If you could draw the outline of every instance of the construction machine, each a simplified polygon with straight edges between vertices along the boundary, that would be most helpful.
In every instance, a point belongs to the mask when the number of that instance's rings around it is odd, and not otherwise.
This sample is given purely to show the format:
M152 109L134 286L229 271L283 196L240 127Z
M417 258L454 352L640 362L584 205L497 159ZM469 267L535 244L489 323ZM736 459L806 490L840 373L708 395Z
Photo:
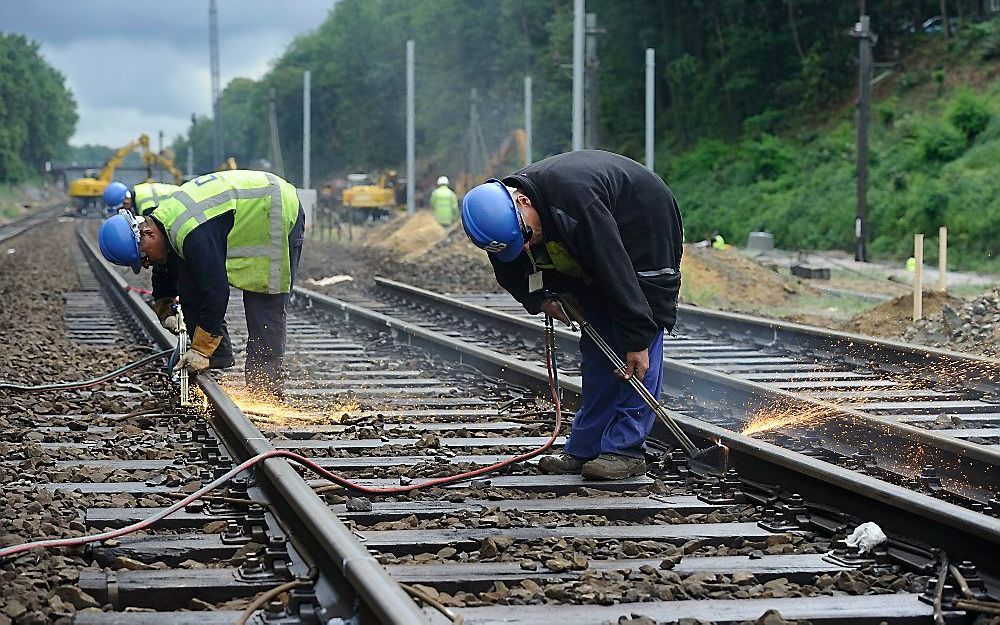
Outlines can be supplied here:
M143 156L147 171L148 180L152 180L152 167L154 164L159 165L164 170L168 172L173 179L175 185L181 185L184 181L184 177L182 171L174 164L174 152L169 148L160 153L153 152L150 150L145 150Z
M142 133L139 137L119 149L110 157L96 177L86 177L74 180L69 184L68 192L78 210L84 211L91 206L97 206L105 189L113 179L116 170L125 158L137 148L141 148L143 160L147 170L147 180L152 180L152 168L157 163L172 175L176 184L180 185L183 181L183 174L174 164L169 152L165 155L154 152L150 149L150 141L148 135Z
M482 172L475 173L463 172L456 177L454 189L457 195L463 195L471 188L489 179L523 166L526 154L526 132L519 128L512 131L503 141L497 151L490 155ZM517 162L512 167L508 161L516 149Z
M238 166L236 161L234 157L228 157L224 162L220 164L216 171L222 171L237 170Z
M347 186L342 193L342 203L344 208L349 214L349 218L356 223L379 219L390 216L399 206L397 198L398 183L396 171L388 170L380 175L359 173L347 175Z

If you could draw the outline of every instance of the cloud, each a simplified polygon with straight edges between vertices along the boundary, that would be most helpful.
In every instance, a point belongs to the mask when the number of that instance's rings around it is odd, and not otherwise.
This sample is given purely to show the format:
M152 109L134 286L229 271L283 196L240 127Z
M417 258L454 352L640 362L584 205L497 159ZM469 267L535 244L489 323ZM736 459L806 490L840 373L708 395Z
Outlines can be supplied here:
M44 2L13 2L0 4L0 22L6 32L20 32L40 42L43 56L65 75L77 101L80 120L71 144L97 143L112 146L123 145L145 131L155 142L157 131L164 130L168 144L177 134L187 133L191 112L207 116L211 111L207 2L203 0L174 0L170 2L115 0L51 0ZM318 27L332 7L332 0L303 0L284 2L261 0L219 0L220 64L223 85L236 76L260 78L295 36Z

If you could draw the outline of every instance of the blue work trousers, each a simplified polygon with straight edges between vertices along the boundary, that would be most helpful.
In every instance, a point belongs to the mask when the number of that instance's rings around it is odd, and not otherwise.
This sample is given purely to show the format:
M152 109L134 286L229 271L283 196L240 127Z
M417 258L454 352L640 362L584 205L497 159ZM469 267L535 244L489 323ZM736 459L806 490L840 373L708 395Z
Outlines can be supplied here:
M580 341L583 396L581 405L576 414L569 439L564 448L564 452L587 461L603 453L609 453L642 458L645 446L645 440L654 425L655 414L632 388L616 376L612 364L596 344L584 335ZM578 297L587 319L592 326L624 361L626 352L618 346L615 340L612 320L605 304L592 297ZM657 400L661 393L663 356L662 352L663 334L662 328L649 345L649 367L643 379L644 385Z

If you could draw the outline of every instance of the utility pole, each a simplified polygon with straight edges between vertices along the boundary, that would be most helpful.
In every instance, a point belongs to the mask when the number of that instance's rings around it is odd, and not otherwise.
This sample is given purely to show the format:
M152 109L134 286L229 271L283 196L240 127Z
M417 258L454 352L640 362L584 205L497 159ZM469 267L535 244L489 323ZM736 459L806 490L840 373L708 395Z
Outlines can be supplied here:
M158 130L158 153L162 158L164 149L163 146L163 142L164 134L163 130ZM163 168L159 161L157 161L157 182L163 182Z
M269 114L270 136L273 169L274 173L283 178L285 175L284 170L278 130L276 108L276 89L272 87L269 93Z
M577 151L583 149L583 127L584 121L583 117L584 101L584 46L585 24L585 0L574 0L573 58L572 77L572 150Z
M861 262L867 262L868 219L867 195L868 177L868 127L872 65L871 47L875 40L870 30L870 19L868 15L861 15L851 34L859 40L859 85L857 119L857 148L856 167L857 189L855 232L856 245L855 260Z
M645 164L648 169L654 170L654 131L655 77L655 50L647 47L645 57Z
M529 76L524 76L524 118L525 140L525 145L524 166L529 165L532 161L532 78Z
M305 70L303 77L303 128L302 189L309 189L311 182L311 74L310 70Z
M414 105L415 75L415 45L413 39L406 41L406 188L407 214L412 216L415 212L415 124Z
M194 133L196 121L196 117L195 113L191 113L191 126L189 132L187 151L187 176L189 180L194 178Z
M213 117L213 161L216 165L222 162L223 156L221 97L219 50L218 35L218 16L216 0L210 0L209 7L210 62Z
M597 27L596 13L586 13L585 18L585 77L587 118L585 126L585 147L589 149L597 149L600 145L598 130L598 75L599 61L597 55L597 35L606 31Z
M474 175L478 175L484 171L488 162L487 149L478 114L478 92L477 88L470 88L469 124L467 136L466 170Z

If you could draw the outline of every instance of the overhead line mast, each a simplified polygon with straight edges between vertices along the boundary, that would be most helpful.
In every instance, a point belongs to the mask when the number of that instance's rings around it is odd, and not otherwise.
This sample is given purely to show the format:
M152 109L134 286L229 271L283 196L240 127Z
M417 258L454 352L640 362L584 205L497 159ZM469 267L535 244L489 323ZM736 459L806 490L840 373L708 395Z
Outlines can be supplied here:
M213 158L212 163L221 163L223 159L222 125L219 52L218 33L218 16L216 0L210 0L209 7L210 64L213 114Z

